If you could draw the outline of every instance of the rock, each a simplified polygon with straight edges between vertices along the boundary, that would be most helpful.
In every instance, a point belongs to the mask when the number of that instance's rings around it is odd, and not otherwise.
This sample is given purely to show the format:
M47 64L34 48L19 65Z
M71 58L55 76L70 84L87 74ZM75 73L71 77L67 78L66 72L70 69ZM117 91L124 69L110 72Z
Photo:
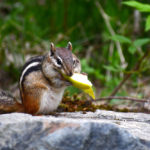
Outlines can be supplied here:
M138 113L121 113L109 111L98 110L94 113L90 112L83 114L81 112L69 113L60 113L55 116L33 116L26 114L20 113L16 113L0 115L0 149L3 150L36 150L98 150L150 150L150 115L146 114Z

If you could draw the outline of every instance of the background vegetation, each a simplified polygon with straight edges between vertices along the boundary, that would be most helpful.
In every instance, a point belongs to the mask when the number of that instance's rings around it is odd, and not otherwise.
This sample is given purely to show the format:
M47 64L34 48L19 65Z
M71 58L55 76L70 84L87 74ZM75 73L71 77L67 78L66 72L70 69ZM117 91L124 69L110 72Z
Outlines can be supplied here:
M0 80L0 88L9 87L6 83L10 80L9 84L11 84L18 81L21 67L24 63L26 59L32 55L45 53L45 51L49 50L49 45L50 41L54 42L57 46L66 46L67 42L71 41L73 45L73 51L81 60L83 72L87 72L91 80L94 84L97 97L104 96L109 96L126 75L131 74L131 77L125 82L116 95L130 95L138 97L148 97L150 96L149 92L146 93L145 87L150 90L149 86L150 76L150 69L149 54L148 52L150 49L149 45L150 41L150 9L149 0L143 0L138 3L134 1L112 0L107 0L103 1L99 0L78 0L74 1L68 0L59 0L55 1L49 0L29 0L31 1L23 0L19 1L15 0L11 1L4 0L0 2L0 71L1 75ZM142 60L138 67L133 70L141 58ZM146 57L142 58L146 52Z

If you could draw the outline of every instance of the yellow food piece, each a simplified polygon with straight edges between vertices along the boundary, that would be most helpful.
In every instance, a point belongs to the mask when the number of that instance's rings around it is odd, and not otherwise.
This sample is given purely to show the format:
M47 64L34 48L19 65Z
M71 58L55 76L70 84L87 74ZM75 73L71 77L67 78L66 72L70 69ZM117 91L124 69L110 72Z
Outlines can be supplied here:
M82 90L94 99L95 99L94 91L93 90L91 86L89 89L82 89Z
M72 83L73 85L74 86L78 88L83 90L84 92L88 94L94 99L95 99L94 93L92 87L92 83L88 80L87 76L82 74L76 73L74 73L71 77L64 75L63 75L65 79L66 79Z
M76 87L82 89L90 89L88 88L92 87L92 83L88 80L87 76L82 74L76 73L74 73L71 77L64 75L64 77L68 80Z

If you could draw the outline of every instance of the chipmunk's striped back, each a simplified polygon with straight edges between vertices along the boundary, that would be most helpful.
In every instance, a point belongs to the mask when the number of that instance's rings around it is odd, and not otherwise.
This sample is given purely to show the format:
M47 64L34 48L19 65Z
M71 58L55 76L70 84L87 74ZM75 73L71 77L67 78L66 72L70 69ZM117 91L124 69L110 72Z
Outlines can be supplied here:
M19 85L20 83L20 88L22 88L24 81L26 76L35 71L41 70L41 65L42 61L44 58L44 56L35 56L37 57L33 57L26 62L22 69L20 78L20 82Z

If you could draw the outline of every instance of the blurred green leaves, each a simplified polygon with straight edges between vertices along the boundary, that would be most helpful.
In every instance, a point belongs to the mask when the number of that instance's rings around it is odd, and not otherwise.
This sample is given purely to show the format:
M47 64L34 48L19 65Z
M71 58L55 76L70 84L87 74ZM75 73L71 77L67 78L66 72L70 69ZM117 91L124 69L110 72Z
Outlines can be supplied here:
M133 7L140 11L141 12L143 12L150 13L150 4L144 4L137 1L126 1L122 3L131 7ZM145 31L146 31L150 30L150 15L148 16L147 17L145 27Z
M128 38L122 35L115 34L114 36L110 37L112 40L117 41L121 43L126 43L131 44L131 40Z
M146 31L150 30L150 15L149 15L146 20L146 24L145 31Z
M149 43L150 43L150 38L141 38L143 39L138 39L134 41L133 42L129 47L129 49L128 49L131 54L134 54L137 50L139 48Z
M94 68L90 66L88 61L86 59L82 59L81 62L82 68L82 72L84 72L91 76L93 76L93 78L100 79L100 80L104 80L104 76L101 74L99 69L95 70Z
M131 7L133 7L140 11L141 12L150 12L150 5L141 3L137 1L126 1L122 3Z
M116 35L118 34L115 35L109 38L113 40L113 41L117 41L123 44L124 44L124 43L128 45L129 49L128 47L128 51L132 54L133 54L138 50L136 49L140 48L145 45L149 43L150 43L150 38L143 38L137 39L133 41L130 39L122 35Z
M143 39L138 39L133 42L133 45L138 48L139 47L141 47L146 44L150 43L150 38L141 38Z
M26 58L32 55L40 55L49 50L49 43L54 42L56 46L61 47L66 46L67 42L71 41L73 45L73 52L80 58L82 66L82 71L87 73L90 79L97 88L102 88L102 95L108 95L122 79L124 74L129 71L136 63L146 50L150 40L150 36L149 32L144 32L150 30L150 7L147 0L144 0L140 2L136 1L127 1L111 0L104 1L98 0L105 12L108 18L110 24L115 33L112 37L105 22L95 2L91 0L82 1L78 0L77 1L61 0L54 1L52 0L42 0L32 1L22 0L20 1L15 0L11 1L2 1L0 4L0 68L6 71L13 76L13 77L16 82L19 75L20 69ZM138 87L138 83L137 79L138 75L149 76L150 71L149 70L150 63L146 60L144 67L144 73L139 71L131 80L131 86L133 81ZM141 20L138 24L139 28L135 32L135 23L136 19L134 15L133 9L126 6L130 6L142 12L142 16ZM126 64L128 64L126 68L122 68L121 59L116 43L119 43ZM71 93L77 92L77 90L70 88ZM119 93L128 93L122 91ZM124 88L123 90L129 90Z
M107 66L108 65L103 65L103 67L107 70L108 70L112 72L118 72L118 73L123 71L124 70L123 67L122 69L120 65L112 66L113 65Z

